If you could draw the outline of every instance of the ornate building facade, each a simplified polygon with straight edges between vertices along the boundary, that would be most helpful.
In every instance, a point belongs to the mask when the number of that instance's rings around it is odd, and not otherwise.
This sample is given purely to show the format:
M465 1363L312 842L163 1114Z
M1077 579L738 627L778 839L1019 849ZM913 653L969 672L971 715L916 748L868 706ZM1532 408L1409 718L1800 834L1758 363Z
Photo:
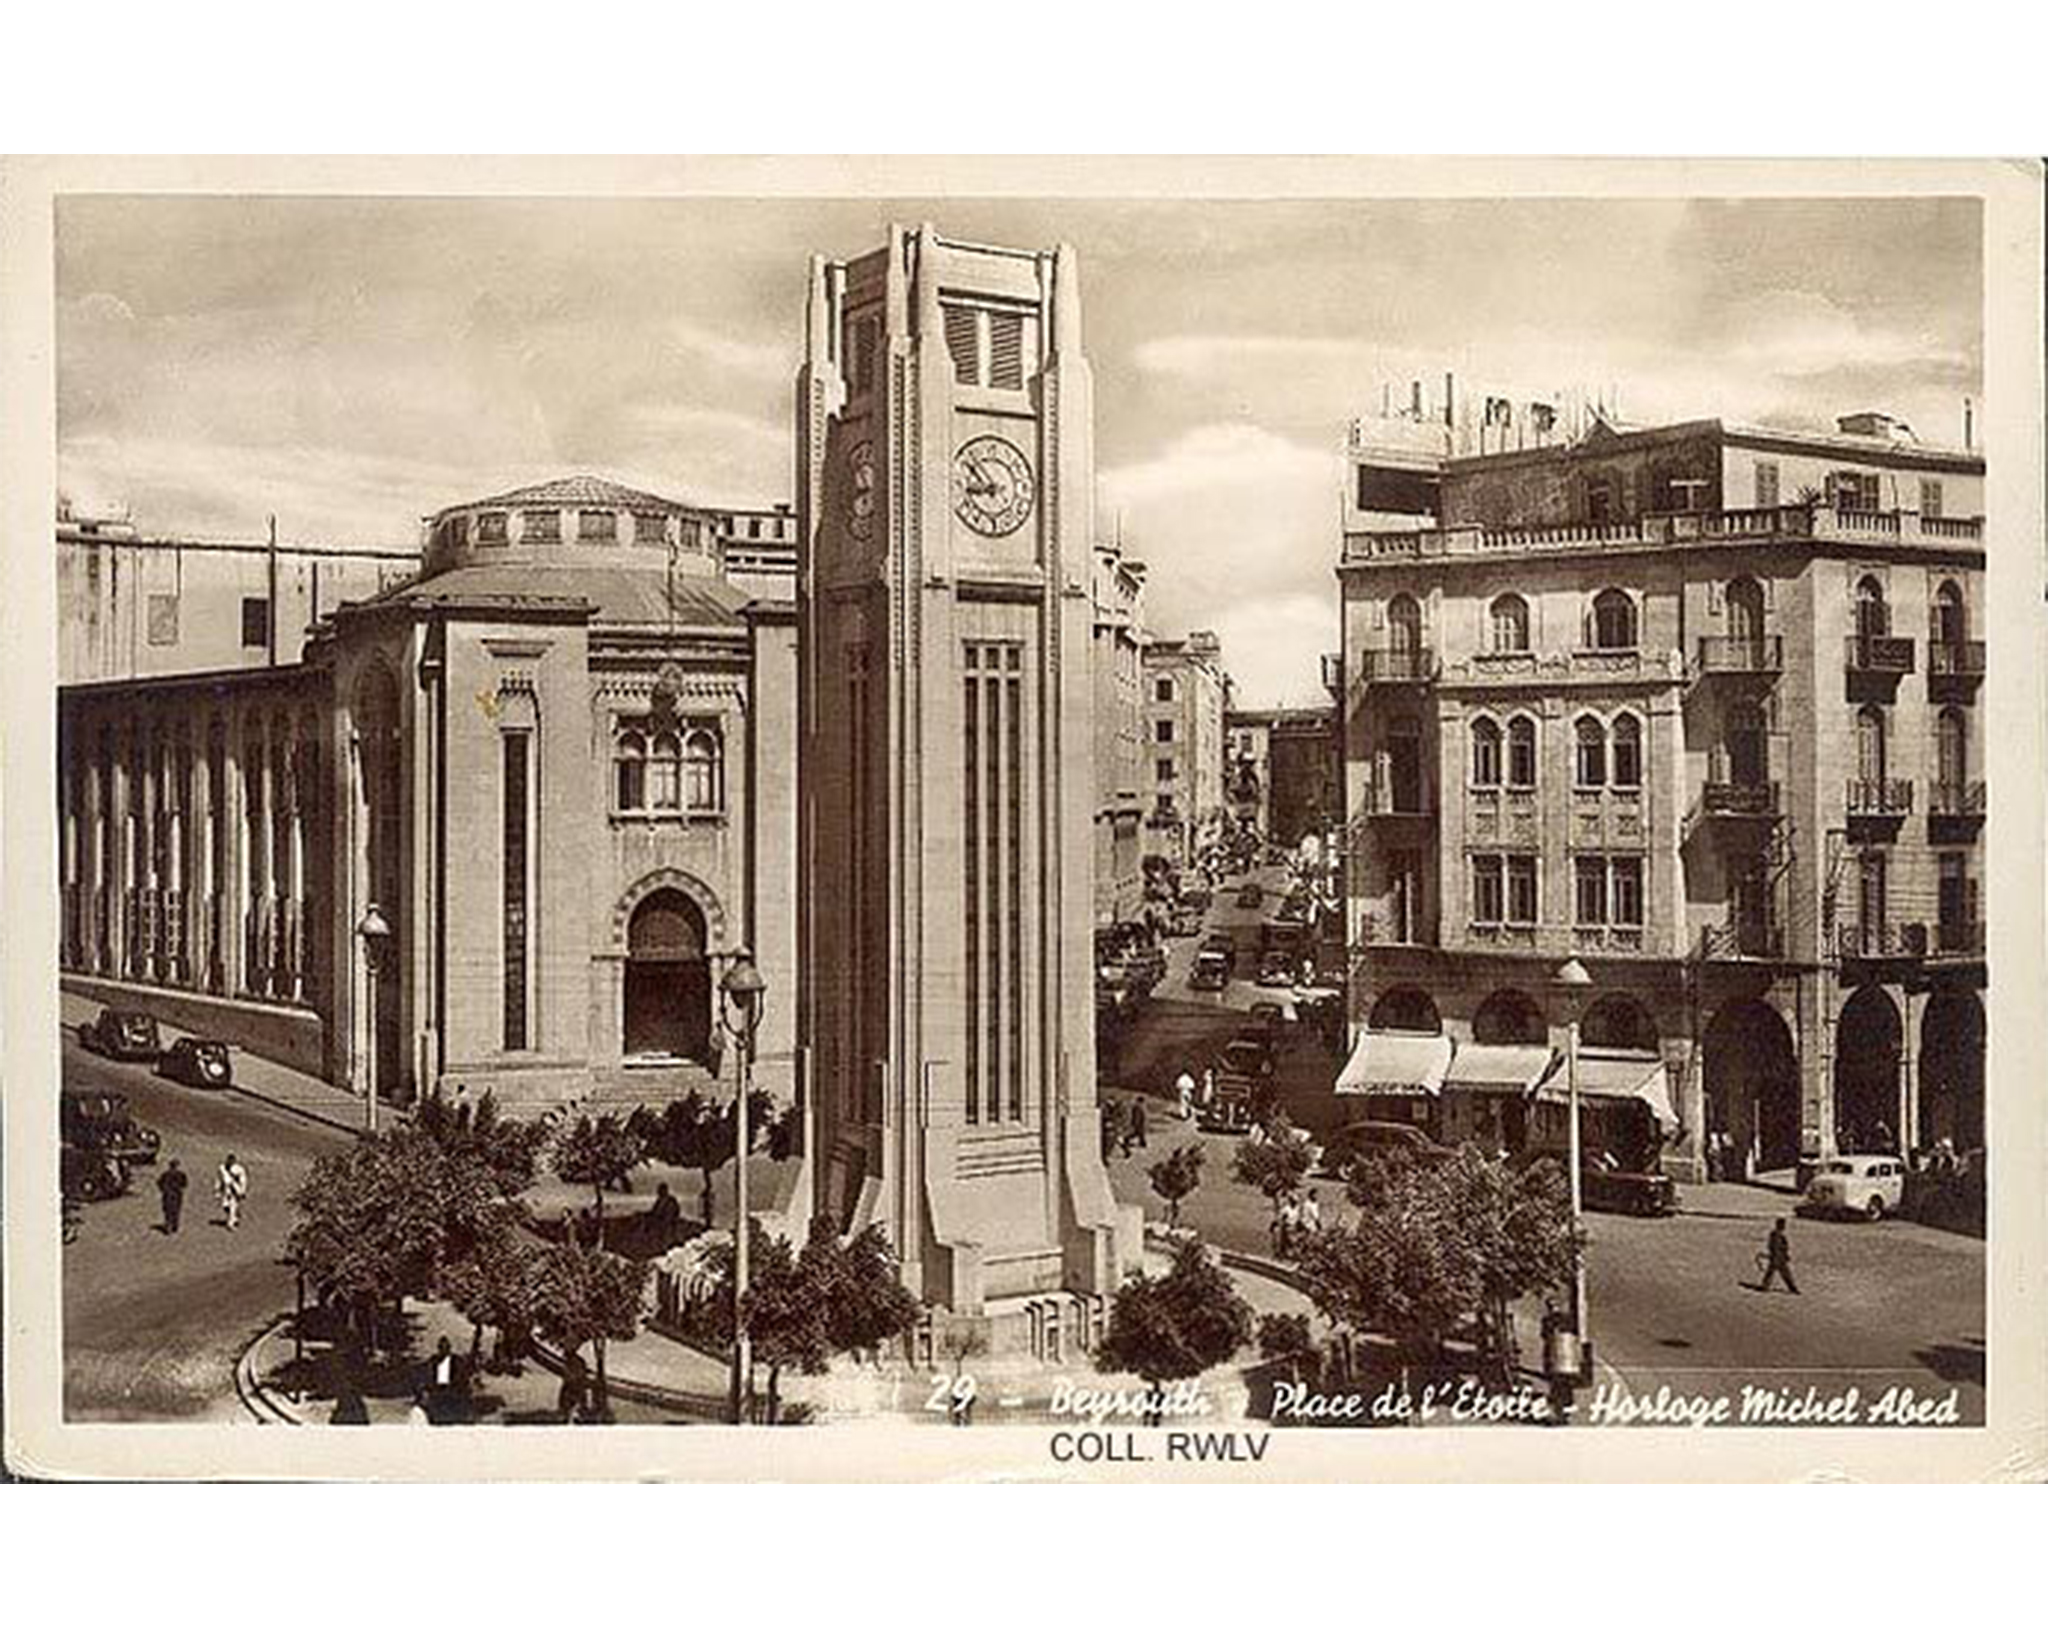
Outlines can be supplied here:
M763 1084L794 1094L795 628L788 573L777 582L776 549L794 559L793 517L779 543L768 523L743 564L729 564L733 518L591 478L570 478L448 508L426 521L419 574L323 609L295 660L65 686L59 700L66 986L235 1040L337 1083L400 1100L434 1086L519 1107L584 1096L658 1100L705 1079L718 1063L712 1012L719 952L749 945L772 988L761 1053Z
M1417 417L1357 424L1342 557L1345 757L1355 1086L1384 1093L1452 1134L1519 1139L1554 1113L1566 1024L1583 1018L1589 1089L1612 1122L1654 1135L1673 1171L1698 1176L1711 1134L1752 1171L1790 1167L1800 1155L1983 1141L1985 941L1982 915L1983 457L1921 443L1881 416L1853 416L1828 435L1702 422L1628 431L1599 423L1574 443L1452 458L1440 430ZM1588 1000L1552 988L1552 972L1575 955L1593 974Z
M1072 250L1038 253L958 243L929 228L892 228L883 247L850 262L812 264L806 361L798 382L799 512L806 555L802 586L802 1043L811 1061L817 1207L845 1226L880 1222L903 1257L905 1283L928 1302L992 1333L993 1345L1052 1357L1093 1344L1108 1295L1139 1253L1134 1211L1114 1204L1100 1155L1092 1020L1094 762L1092 385L1081 344L1078 275Z

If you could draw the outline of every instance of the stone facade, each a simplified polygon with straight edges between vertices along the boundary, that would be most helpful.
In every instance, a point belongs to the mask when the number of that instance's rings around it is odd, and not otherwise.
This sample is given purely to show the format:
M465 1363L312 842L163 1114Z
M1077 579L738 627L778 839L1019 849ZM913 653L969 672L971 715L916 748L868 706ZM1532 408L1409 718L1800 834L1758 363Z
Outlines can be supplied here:
M1184 866L1221 834L1230 812L1225 793L1225 719L1231 704L1232 682L1223 667L1220 643L1213 632L1199 631L1177 639L1151 637L1144 648L1144 686L1148 719L1146 754L1151 763L1152 806L1146 822L1146 853Z
M1094 744L1097 803L1095 818L1095 919L1100 927L1136 918L1143 904L1142 833L1150 787L1143 661L1143 609L1146 567L1111 544L1095 547L1093 585Z
M1346 693L1343 720L1353 1026L1428 1014L1452 1037L1562 1046L1570 1016L1597 1019L1601 1050L1664 1065L1680 1117L1665 1154L1673 1171L1697 1176L1711 1132L1763 1170L1854 1147L1983 1142L1982 759L1983 457L1914 443L1888 428L1817 436L1704 422L1621 432L1600 424L1571 445L1426 462L1413 435L1353 434L1356 480L1342 556ZM1551 972L1576 954L1596 980L1585 1004L1552 990ZM1439 513L1386 510L1422 467Z
M1335 708L1232 710L1225 719L1230 758L1226 780L1227 805L1233 818L1249 824L1273 844L1292 849L1307 835L1322 836L1342 821L1341 769Z
M297 663L66 687L59 698L66 980L252 1044L285 1042L287 1060L342 1085L400 1100L431 1086L520 1108L588 1096L659 1102L714 1075L719 1062L711 1016L718 954L747 944L771 986L759 1057L763 1085L794 1095L795 604L748 593L726 574L718 516L599 480L578 477L447 509L426 522L421 575L324 611ZM362 926L373 904L393 930L375 974Z
M1081 347L1078 278L1073 252L1033 253L953 243L927 228L892 228L884 247L845 264L814 261L797 414L803 575L800 865L802 1038L811 1066L816 1206L845 1228L879 1222L902 1255L905 1283L933 1306L988 1331L995 1348L1088 1346L1107 1298L1138 1253L1135 1215L1112 1202L1099 1150L1092 1012L1094 762L1092 382Z

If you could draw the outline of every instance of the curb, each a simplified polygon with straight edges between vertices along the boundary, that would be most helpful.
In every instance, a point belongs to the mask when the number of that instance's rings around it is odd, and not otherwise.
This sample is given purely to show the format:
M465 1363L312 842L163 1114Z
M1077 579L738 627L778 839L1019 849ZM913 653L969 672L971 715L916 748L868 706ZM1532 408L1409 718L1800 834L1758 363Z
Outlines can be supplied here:
M305 1426L302 1418L273 1396L264 1385L253 1362L258 1352L288 1322L281 1316L262 1329L237 1358L234 1374L237 1395L251 1419L260 1425Z
M724 1394L714 1397L679 1389L667 1388L608 1373L606 1380L608 1394L629 1402L686 1413L700 1420L722 1423L727 1421L730 1407ZM534 1339L528 1346L528 1356L556 1376L563 1376L564 1358L558 1351ZM677 1343L682 1348L690 1345Z

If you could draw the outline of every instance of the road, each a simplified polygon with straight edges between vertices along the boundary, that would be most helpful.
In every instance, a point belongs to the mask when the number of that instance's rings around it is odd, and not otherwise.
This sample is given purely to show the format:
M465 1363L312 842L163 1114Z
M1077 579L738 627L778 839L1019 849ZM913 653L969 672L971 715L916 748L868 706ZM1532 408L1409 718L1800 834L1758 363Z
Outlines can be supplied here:
M148 1066L112 1062L83 1051L67 1028L62 1058L65 1089L125 1092L137 1118L162 1133L161 1165L176 1156L191 1177L181 1234L170 1238L159 1232L158 1167L136 1167L134 1188L124 1198L82 1206L78 1238L63 1248L64 1398L66 1419L82 1421L245 1420L232 1383L235 1360L254 1335L295 1301L294 1274L278 1261L292 1215L287 1198L315 1159L347 1145L347 1135L248 1101L232 1091L192 1090L161 1079ZM241 1228L232 1234L219 1224L212 1183L215 1169L232 1150L250 1173L251 1190Z
M1894 1386L1937 1398L1954 1388L1964 1423L1983 1420L1985 1363L1985 1249L1983 1241L1906 1222L1793 1221L1789 1228L1800 1295L1757 1291L1754 1261L1774 1216L1792 1214L1793 1198L1758 1186L1715 1184L1684 1187L1679 1215L1662 1220L1588 1214L1588 1300L1602 1379L1636 1394L1739 1394L1744 1386L1837 1392L1856 1385L1866 1406ZM1169 945L1169 975L1102 1065L1105 1096L1148 1095L1148 1147L1110 1160L1115 1195L1162 1219L1165 1206L1150 1192L1146 1169L1178 1144L1196 1141L1205 1153L1201 1187L1183 1204L1183 1219L1215 1244L1246 1251L1268 1251L1270 1211L1262 1196L1229 1178L1237 1139L1196 1132L1172 1116L1172 1081L1183 1066L1199 1071L1236 1029L1247 1007L1274 994L1236 977L1222 994L1187 991L1184 981L1196 938ZM1284 1045L1277 1075L1282 1091L1329 1087L1339 1065L1299 1029ZM1227 886L1218 890L1211 925L1255 925L1268 910L1240 910ZM1328 1179L1319 1184L1326 1221L1342 1204L1342 1186Z

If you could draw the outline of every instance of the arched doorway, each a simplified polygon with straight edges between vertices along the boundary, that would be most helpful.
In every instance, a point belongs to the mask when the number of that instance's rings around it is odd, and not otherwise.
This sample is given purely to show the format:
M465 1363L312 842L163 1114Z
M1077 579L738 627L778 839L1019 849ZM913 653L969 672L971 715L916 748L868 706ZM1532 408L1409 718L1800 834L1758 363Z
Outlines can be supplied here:
M1777 1011L1759 999L1732 1001L1718 1009L1709 1025L1704 1044L1704 1077L1709 1137L1723 1135L1730 1176L1739 1179L1761 1171L1779 1170L1796 1165L1802 1140L1798 1065L1789 1029Z
M706 1063L710 1052L710 980L704 916L687 895L671 887L650 892L635 908L629 921L624 979L622 1049L627 1058L686 1058Z
M1376 1002L1370 1014L1368 1027L1374 1032L1397 1031L1431 1034L1441 1034L1441 1023L1437 1007L1427 993L1417 988L1403 986L1386 991Z
M1986 1027L1982 1002L1975 994L1959 991L1939 991L1929 998L1920 1031L1918 1147L1930 1147L1945 1137L1961 1153L1983 1146L1984 1139L1983 1115Z
M1503 989L1489 995L1474 1015L1472 1029L1474 1042L1481 1045L1545 1045L1548 1039L1546 1023L1540 1010L1527 995L1517 990Z
M1890 998L1878 987L1857 989L1844 1007L1837 1026L1834 1083L1837 1146L1846 1153L1891 1152L1896 1148L1899 1113L1899 1069L1902 1032L1898 1012Z

